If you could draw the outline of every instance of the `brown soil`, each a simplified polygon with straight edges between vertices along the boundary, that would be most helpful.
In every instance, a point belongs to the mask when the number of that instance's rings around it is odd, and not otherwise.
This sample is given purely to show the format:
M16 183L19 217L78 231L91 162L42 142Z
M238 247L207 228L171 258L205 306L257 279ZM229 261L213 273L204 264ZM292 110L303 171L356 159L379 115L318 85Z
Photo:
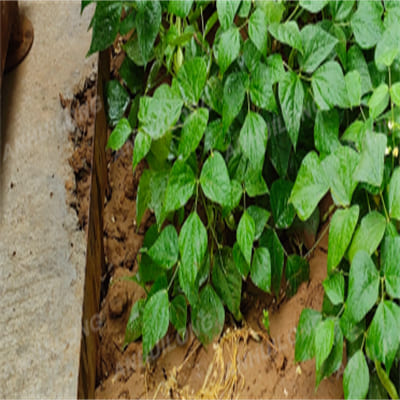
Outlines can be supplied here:
M294 361L295 330L303 307L321 309L323 294L322 282L326 275L326 258L327 238L323 239L310 260L311 278L309 284L302 284L298 292L294 297L279 304L272 302L271 298L248 286L244 294L243 311L246 322L240 327L236 327L233 320L228 316L223 336L206 348L200 345L190 328L183 342L171 328L166 338L160 344L150 363L143 366L141 342L132 343L122 352L125 329L132 305L145 295L143 289L134 282L120 279L129 276L133 276L137 267L136 257L141 246L145 230L154 217L147 213L139 230L135 224L135 206L136 190L142 167L133 175L131 169L132 143L128 142L118 153L107 152L109 185L105 201L104 238L106 257L110 279L106 296L102 301L100 316L101 321L99 354L101 367L98 376L99 384L96 391L96 398L305 398L343 398L342 383L342 368L337 374L321 383L319 389L315 392L315 362L311 361L297 365ZM71 100L62 99L62 104L70 109L76 125L76 130L71 136L76 148L70 160L77 182L67 182L66 186L72 195L71 206L77 210L81 227L86 230L89 195L89 182L93 133L95 88L93 80L88 80L84 91L78 94ZM270 337L263 327L261 317L263 308L268 308L270 315Z

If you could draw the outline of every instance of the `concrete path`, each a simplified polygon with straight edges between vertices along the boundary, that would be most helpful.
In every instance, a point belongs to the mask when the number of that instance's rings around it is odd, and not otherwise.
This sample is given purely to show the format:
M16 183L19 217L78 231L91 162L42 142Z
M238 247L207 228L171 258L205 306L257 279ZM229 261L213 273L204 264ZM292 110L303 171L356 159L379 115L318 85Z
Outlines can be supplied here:
M20 2L20 10L32 21L35 37L31 52L19 67L5 77L2 97L0 150L0 398L45 398L76 397L79 361L84 270L85 266L85 236L77 227L77 216L66 204L65 182L73 176L67 160L71 152L68 137L70 123L60 106L59 93L71 94L75 85L92 70L96 58L86 59L91 34L87 29L92 12L88 10L80 17L80 2L28 2Z

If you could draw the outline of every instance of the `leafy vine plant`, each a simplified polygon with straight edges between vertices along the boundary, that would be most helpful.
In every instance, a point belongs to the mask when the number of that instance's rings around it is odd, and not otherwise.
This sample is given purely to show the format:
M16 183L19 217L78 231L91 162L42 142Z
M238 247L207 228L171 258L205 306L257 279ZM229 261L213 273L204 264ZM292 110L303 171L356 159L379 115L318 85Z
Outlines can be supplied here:
M189 318L194 332L205 345L222 332L226 309L239 324L243 317L240 309L243 286L251 284L278 297L282 286L289 297L309 275L308 256L294 234L300 230L316 231L325 218L329 227L327 274L322 311L306 309L301 314L296 336L295 359L299 362L316 357L316 385L340 369L345 341L347 358L343 379L345 398L398 398L400 346L400 170L399 166L400 110L400 1L348 1L302 0L298 2L266 1L171 1L97 2L92 24L93 32L90 54L116 44L127 54L115 78L107 84L107 112L112 131L107 146L116 152L128 139L134 141L132 170L142 161L145 165L137 190L136 215L138 227L147 208L155 214L155 224L148 229L138 260L138 271L134 279L146 290L147 296L133 305L126 331L125 345L142 337L144 360L172 324L183 338ZM327 215L320 217L318 204L328 192L334 201Z

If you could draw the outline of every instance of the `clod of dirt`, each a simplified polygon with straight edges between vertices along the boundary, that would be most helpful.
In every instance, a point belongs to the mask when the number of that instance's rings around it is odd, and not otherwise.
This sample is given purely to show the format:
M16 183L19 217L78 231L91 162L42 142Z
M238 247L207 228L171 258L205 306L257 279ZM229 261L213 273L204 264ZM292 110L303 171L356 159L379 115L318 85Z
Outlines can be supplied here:
M112 293L109 297L109 301L108 306L109 310L109 314L111 318L117 318L121 316L125 310L126 307L128 302L128 297L126 291L112 291Z

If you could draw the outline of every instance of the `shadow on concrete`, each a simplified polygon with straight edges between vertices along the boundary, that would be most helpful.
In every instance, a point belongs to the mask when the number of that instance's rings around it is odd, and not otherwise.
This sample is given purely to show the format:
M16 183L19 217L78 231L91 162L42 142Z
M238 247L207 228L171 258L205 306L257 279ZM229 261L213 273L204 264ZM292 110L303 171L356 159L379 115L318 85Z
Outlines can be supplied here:
M3 173L7 156L7 145L12 139L10 136L10 131L9 127L11 118L11 110L15 101L15 95L18 88L17 71L14 70L4 75L1 90L1 107L0 118L1 122L0 131L0 217L2 213L3 196L5 191Z

